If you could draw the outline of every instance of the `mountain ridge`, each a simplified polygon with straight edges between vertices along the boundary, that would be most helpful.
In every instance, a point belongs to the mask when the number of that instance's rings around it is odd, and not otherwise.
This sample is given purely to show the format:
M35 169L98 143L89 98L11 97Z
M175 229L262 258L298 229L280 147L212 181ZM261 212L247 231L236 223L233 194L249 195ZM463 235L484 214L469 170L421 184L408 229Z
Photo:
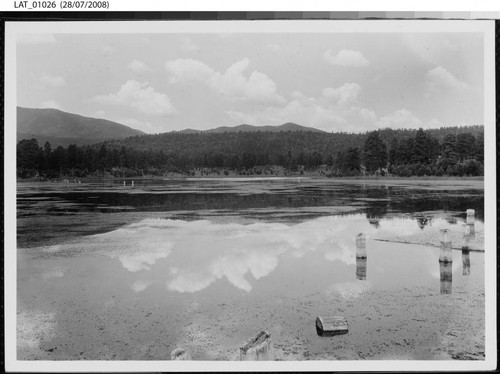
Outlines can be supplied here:
M87 144L92 144L103 140L122 139L132 136L140 135L144 135L145 133L114 121L84 116L67 112L53 108L28 108L17 106L17 134L18 140L25 138L37 138L41 144L48 140L54 147L59 145L66 146L73 143L78 145Z
M266 132L295 131L306 131L315 132L326 133L325 131L312 127L303 126L292 122L287 122L283 124L276 126L267 125L259 126L244 124L233 126L222 126L206 130L197 130L188 128L183 130L175 131L173 132L186 134L197 133L222 133L241 132L259 132L257 131Z

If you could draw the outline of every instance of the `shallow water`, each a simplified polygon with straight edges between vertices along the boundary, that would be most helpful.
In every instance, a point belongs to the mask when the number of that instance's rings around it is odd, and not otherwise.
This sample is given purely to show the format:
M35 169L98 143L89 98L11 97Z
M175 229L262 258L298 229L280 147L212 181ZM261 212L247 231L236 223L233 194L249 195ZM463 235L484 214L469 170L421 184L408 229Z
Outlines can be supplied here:
M474 246L484 251L482 189L445 190L403 186L377 186L305 179L275 180L148 181L128 188L116 183L19 188L18 199L19 244L18 253L18 355L25 359L168 359L175 347L187 347L193 359L238 360L238 347L262 329L271 332L276 359L337 359L390 358L444 359L457 358L484 359L484 253L453 250L452 264L439 263L439 229L449 229L452 241L460 241L466 208L476 209ZM349 320L350 332L346 335L323 339L315 334L314 320L319 315L343 315ZM53 226L58 232L38 239L36 234L57 217L73 223L83 217L90 218L80 223L89 230L70 231L65 225ZM366 234L366 258L356 258L356 235ZM104 230L95 224L113 216L113 223ZM392 243L394 239L406 239L417 244Z

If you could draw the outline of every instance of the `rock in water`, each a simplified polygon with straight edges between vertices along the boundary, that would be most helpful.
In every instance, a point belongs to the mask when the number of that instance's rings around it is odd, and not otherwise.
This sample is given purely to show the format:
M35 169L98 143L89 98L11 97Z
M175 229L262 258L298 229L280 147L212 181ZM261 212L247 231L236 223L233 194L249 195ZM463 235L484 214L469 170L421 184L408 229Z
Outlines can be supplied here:
M257 336L248 340L244 345L240 347L240 360L253 361L272 360L272 348L271 337L269 333L265 331L261 331Z
M339 316L323 317L319 316L316 320L316 328L318 336L330 336L346 334L348 333L348 323L346 317Z
M171 354L171 359L174 360L191 360L190 354L189 353L186 349L182 348L176 348Z

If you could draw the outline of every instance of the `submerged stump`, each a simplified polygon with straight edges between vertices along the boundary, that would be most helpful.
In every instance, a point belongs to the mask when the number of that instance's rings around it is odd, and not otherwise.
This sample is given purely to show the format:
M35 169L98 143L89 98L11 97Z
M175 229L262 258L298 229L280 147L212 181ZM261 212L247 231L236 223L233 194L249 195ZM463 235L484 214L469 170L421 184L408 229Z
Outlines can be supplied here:
M245 361L255 361L272 360L272 350L271 335L266 331L261 331L257 336L249 339L239 348L240 352L240 360Z
M191 360L191 357L189 353L186 349L182 348L176 348L171 354L171 360Z
M347 334L348 332L348 323L346 318L342 316L334 316L326 317L318 316L316 320L316 331L319 336L331 336Z

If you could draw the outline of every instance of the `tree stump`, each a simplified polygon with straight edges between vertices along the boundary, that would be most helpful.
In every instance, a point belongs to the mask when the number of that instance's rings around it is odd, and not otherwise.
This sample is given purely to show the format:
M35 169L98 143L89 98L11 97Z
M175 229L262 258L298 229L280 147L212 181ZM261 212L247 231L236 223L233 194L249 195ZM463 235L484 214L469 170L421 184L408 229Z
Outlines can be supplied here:
M346 317L339 316L323 317L319 316L316 320L316 328L318 336L332 336L346 334L348 333L348 323Z
M265 331L261 331L257 336L248 340L244 345L240 347L240 360L245 361L257 361L272 360L272 350L271 335Z
M191 357L189 353L186 349L182 348L176 348L171 354L171 360L191 360Z

